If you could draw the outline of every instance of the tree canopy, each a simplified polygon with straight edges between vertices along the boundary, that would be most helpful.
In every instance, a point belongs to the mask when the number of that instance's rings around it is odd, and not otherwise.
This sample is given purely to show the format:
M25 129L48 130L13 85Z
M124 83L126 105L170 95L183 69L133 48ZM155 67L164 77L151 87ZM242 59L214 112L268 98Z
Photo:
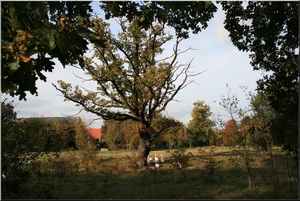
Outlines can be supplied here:
M192 113L192 118L188 124L187 127L189 133L192 137L198 143L204 143L208 145L213 141L214 137L213 126L214 128L215 124L210 118L212 114L210 110L210 106L204 103L206 102L203 101L196 101L198 102L194 102L194 107Z
M26 100L26 93L38 95L38 87L35 82L39 79L46 82L46 77L43 72L52 72L55 64L54 59L57 59L64 67L67 65L76 65L83 66L83 56L87 49L89 43L104 47L104 39L100 37L92 31L93 25L91 22L93 11L91 5L91 1L78 2L78 1L69 2L55 1L31 2L1 2L1 18L2 24L1 33L1 43L2 61L1 71L2 75L1 84L1 91L12 96L18 96L20 100ZM131 21L134 16L140 17L139 26L142 28L149 28L151 23L156 19L163 22L167 22L169 26L176 28L178 35L187 38L189 29L196 33L207 27L207 21L211 19L216 9L215 5L209 2L149 2L146 4L142 2L107 2L105 1L101 3L101 7L104 11L107 19L114 17L120 17L124 16ZM189 11L189 15L185 14Z
M223 131L222 140L223 138L223 143L228 146L230 146L234 145L234 144L236 140L236 136L238 128L236 121L233 119L231 119L226 122L225 127Z
M91 8L88 2L2 2L1 6L2 36L2 44L1 48L2 54L2 64L1 68L2 78L1 88L2 92L18 96L20 100L26 99L26 91L37 95L37 91L36 80L40 79L46 82L46 78L43 72L52 72L55 64L52 59L57 58L63 66L68 65L83 64L83 55L87 49L88 39L95 43L97 37L91 36L92 32L89 29L89 19L91 15ZM101 43L101 40L96 41Z
M172 1L174 2L166 1L151 1L139 2L135 1L117 2L109 2L103 1L100 6L105 12L106 19L113 17L124 17L131 22L135 17L139 17L138 26L142 27L146 29L150 28L154 20L157 19L159 23L163 23L169 26L174 28L177 36L181 38L188 38L191 30L195 34L196 34L208 27L208 21L213 17L213 13L217 11L217 7L210 1L196 1L182 2Z
M272 122L273 119L275 118L273 109L271 107L267 97L266 94L258 94L252 98L251 103L251 110L253 111L251 132L253 135L253 141L254 141L256 145L265 149L265 150L270 149L273 145L280 146L281 146L281 142L275 142L274 139L277 139L271 134L270 130L270 126Z

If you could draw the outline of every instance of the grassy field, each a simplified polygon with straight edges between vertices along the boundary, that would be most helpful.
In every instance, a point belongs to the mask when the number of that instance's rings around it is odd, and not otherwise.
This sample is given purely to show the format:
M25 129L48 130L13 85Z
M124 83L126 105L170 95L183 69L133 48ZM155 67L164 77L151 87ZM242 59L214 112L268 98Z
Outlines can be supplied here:
M152 168L136 169L134 166L134 153L130 151L99 151L95 152L91 151L71 151L62 153L59 158L41 157L39 161L32 164L36 175L28 187L32 190L25 198L87 199L298 199L298 185L295 179L289 182L285 159L285 155L278 155L277 160L277 170L280 187L275 191L272 185L272 173L269 162L264 154L257 155L253 164L253 188L249 189L245 169L237 167L237 159L233 160L232 151L225 147L218 147L210 156L209 149L188 149L185 153L190 152L194 155L189 161L190 166L180 169L167 162L171 160L171 152L164 150L155 150L150 153L151 157L162 155L167 161L158 168Z

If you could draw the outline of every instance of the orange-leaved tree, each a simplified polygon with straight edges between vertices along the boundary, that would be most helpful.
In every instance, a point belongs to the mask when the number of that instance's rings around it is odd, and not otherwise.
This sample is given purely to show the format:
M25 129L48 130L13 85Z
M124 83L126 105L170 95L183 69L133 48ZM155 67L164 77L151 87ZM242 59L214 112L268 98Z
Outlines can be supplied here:
M227 121L225 125L225 128L224 128L222 137L224 145L231 146L235 144L236 140L236 136L238 129L238 127L236 121L233 119L231 119Z

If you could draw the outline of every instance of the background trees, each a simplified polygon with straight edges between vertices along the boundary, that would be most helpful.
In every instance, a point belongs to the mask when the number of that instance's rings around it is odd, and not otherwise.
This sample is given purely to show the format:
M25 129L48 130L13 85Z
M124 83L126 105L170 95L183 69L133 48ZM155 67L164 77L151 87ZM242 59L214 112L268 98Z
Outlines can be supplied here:
M203 101L196 101L198 102L194 102L194 107L192 113L192 121L191 119L187 126L188 132L191 137L193 146L207 145L214 144L215 135L213 131L213 126L214 128L215 124L210 118L212 114L210 110L210 106L204 103L206 102Z
M172 144L177 147L178 146L182 143L183 137L184 136L180 136L180 132L183 128L183 123L171 117L167 117L161 114L158 114L153 120L151 128L151 132L153 133L157 133L157 137L155 141L154 140L155 146L156 147L166 147L167 144L171 149L171 144Z
M257 81L258 86L257 88L259 93L265 93L276 116L272 121L271 128L272 134L279 143L287 150L296 153L298 152L298 130L297 126L298 112L298 90L299 78L298 69L299 45L298 36L299 38L298 29L299 25L298 16L299 2L221 2L222 7L225 12L226 16L224 23L226 28L233 43L239 50L250 52L251 65L253 66L253 70L262 70L267 72L262 79Z
M119 149L136 150L138 146L139 142L139 132L141 128L141 123L129 119L124 121L108 120L104 120L104 124L102 127L105 138L105 142L109 145L107 146L112 150ZM159 136L157 136L153 142L152 148L162 148L162 147L166 148L168 144L172 143L177 145L184 142L186 136L181 131L183 127L182 123L172 118L164 116L160 114L154 118L150 128L151 130L150 132L154 134L159 132Z
M270 129L271 125L272 122L275 117L275 114L266 95L267 94L256 94L256 96L252 97L251 103L250 104L252 112L253 110L252 122L253 120L251 131L253 133L253 137L256 145L259 147L263 148L265 150L271 150L274 145L277 146L281 146L281 143L275 142L275 138L272 134Z
M107 144L110 150L133 148L134 146L138 144L138 142L134 139L139 136L138 135L138 124L135 122L130 120L122 121L109 120L105 120L102 127L103 133L105 137L105 141Z
M9 134L14 132L14 130L17 118L17 112L14 111L14 107L12 103L13 102L9 103L5 102L8 100L4 99L1 103L1 135L2 139L6 139L6 137L9 138L8 136Z
M50 123L45 121L45 119L36 117L34 118L21 119L17 118L17 113L14 109L13 102L8 102L5 98L1 103L1 174L5 176L1 180L2 189L1 187L2 196L6 198L17 198L21 197L30 190L30 185L27 183L35 173L33 168L37 168L39 161L35 159L40 156L43 156L51 158L52 154L58 156L61 151L71 148L75 148L75 138L74 140L75 131L79 131L85 130L83 124L78 124L75 130L75 128L66 123L62 124L58 122L54 122Z
M5 175L5 180L2 176L1 181L1 192L3 197L8 198L14 198L21 197L27 193L26 186L28 181L32 175L31 169L27 166L23 166L23 161L29 157L33 160L39 153L30 153L34 149L39 150L39 144L32 145L31 136L28 136L24 129L23 124L18 123L17 118L17 113L14 109L13 102L5 102L8 100L4 99L1 103L1 175L4 175Z

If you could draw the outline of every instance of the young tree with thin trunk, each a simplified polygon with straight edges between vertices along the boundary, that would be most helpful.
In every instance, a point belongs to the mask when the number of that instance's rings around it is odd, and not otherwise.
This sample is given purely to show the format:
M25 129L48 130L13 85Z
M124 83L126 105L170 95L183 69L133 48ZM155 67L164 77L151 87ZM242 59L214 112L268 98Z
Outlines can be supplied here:
M94 31L98 33L100 38L105 38L106 42L105 47L94 46L94 56L85 60L84 70L91 76L91 80L96 82L98 86L96 92L87 90L85 94L77 85L74 90L71 84L63 81L58 81L60 87L54 85L56 89L62 93L66 100L72 101L83 108L87 111L102 117L104 120L113 119L119 121L130 119L140 123L138 152L137 155L137 165L141 167L147 164L147 157L153 145L154 140L168 127L162 126L158 131L152 132L151 124L156 115L161 113L180 91L192 82L189 78L201 74L199 73L190 73L191 61L184 65L178 64L177 56L191 49L179 51L179 43L184 39L180 38L175 38L175 44L173 48L173 54L169 57L159 60L157 56L163 52L162 46L171 40L172 36L164 32L166 28L164 23L156 22L152 23L151 27L146 31L142 29L138 26L138 19L136 18L129 23L120 18L120 25L121 31L116 38L108 28L108 24L99 19L94 19Z
M227 137L227 141L232 148L238 150L233 150L237 157L234 163L241 163L242 166L246 172L247 176L248 184L248 188L252 190L253 184L253 169L252 165L254 161L255 155L255 151L253 151L250 139L251 138L251 134L247 128L248 126L249 116L251 115L250 111L247 107L245 108L240 108L238 104L239 104L239 99L235 94L231 94L231 88L226 84L227 90L227 96L222 96L219 104L227 111L231 118L227 123L225 129L224 129L226 137ZM238 161L240 157L241 162Z

